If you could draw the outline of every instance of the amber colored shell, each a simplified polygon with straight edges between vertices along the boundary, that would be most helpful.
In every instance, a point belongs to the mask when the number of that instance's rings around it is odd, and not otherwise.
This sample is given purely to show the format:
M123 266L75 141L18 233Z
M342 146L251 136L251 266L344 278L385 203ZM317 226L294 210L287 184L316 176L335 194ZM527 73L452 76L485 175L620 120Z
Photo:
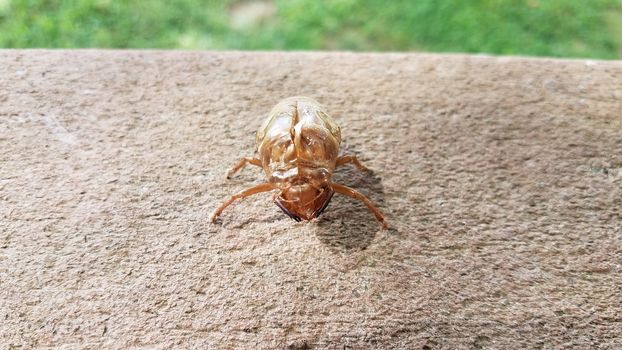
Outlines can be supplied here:
M270 182L278 188L299 182L299 179L316 179L320 181L330 180L334 169L341 141L341 130L328 114L323 106L313 99L305 97L291 97L282 101L273 108L257 133L256 140L258 153L264 170Z
M267 183L259 184L231 196L216 209L211 218L213 223L227 206L237 200L259 193L277 190L273 197L275 204L294 220L311 220L318 217L328 205L334 193L339 193L363 202L382 224L384 228L389 227L383 215L367 197L351 188L331 181L333 172L336 166L351 163L361 171L368 171L354 155L338 156L341 139L340 129L328 114L323 106L313 99L298 96L285 99L275 106L257 132L256 141L259 158L243 157L227 174L227 178L248 164L262 167L268 179Z

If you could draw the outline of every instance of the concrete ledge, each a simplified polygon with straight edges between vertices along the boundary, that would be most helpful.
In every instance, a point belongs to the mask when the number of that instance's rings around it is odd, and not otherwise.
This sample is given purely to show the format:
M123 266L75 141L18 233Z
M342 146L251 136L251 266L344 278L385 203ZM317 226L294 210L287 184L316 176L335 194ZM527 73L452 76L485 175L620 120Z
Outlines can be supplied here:
M21 348L347 348L621 348L622 338L622 62L483 57L462 55L109 51L4 51L0 53L0 349ZM393 229L383 231L362 205L337 196L319 221L294 223L272 204L269 195L251 198L228 208L218 225L208 225L208 214L224 197L264 179L259 169L248 169L227 182L224 170L240 157L253 154L254 133L267 112L281 97L306 94L325 103L343 129L345 151L357 154L375 173L367 177L345 167L335 177L371 196L387 214Z

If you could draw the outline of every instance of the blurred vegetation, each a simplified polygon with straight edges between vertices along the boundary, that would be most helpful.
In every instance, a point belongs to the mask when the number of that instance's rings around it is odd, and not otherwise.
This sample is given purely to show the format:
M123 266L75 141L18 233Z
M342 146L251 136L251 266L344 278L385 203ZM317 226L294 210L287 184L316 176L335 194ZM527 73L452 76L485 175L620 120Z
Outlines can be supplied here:
M622 0L395 0L391 1L375 0L272 0L254 1L164 0L0 0L0 47L9 48L37 47L54 48L149 48L323 50L471 52L567 57L622 58Z

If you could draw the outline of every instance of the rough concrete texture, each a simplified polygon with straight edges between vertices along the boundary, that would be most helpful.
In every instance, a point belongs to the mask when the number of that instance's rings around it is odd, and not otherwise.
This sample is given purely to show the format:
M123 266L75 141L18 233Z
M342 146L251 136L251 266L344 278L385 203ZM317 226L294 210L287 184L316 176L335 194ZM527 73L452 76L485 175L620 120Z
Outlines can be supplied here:
M0 51L0 348L56 348L77 349L126 348L162 349L177 348L409 348L622 348L622 62L483 57L461 55L106 51ZM225 170L242 156L254 155L254 133L271 107L281 98L306 94L324 103L340 125L344 136L343 153L355 154L375 172L367 176L347 167L337 170L335 179L368 194L386 213L392 228L384 232L362 204L337 195L322 217L309 223L295 223L274 205L269 194L254 196L229 207L215 226L208 223L208 215L226 196L265 180L259 168L250 167L231 180L225 180Z

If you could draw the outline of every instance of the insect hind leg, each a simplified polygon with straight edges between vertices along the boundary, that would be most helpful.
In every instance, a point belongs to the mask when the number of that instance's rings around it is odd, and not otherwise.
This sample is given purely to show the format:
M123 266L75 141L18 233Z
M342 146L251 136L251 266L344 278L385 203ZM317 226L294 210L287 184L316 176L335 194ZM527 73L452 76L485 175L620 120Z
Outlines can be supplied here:
M349 163L353 164L359 171L364 172L370 172L370 169L364 166L358 159L355 155L345 155L347 156L342 156L337 158L336 162L336 166L340 166Z
M247 165L249 164L254 165L262 168L262 164L260 159L249 157L245 157L241 159L229 170L228 171L226 176L228 180L229 179L236 173Z

